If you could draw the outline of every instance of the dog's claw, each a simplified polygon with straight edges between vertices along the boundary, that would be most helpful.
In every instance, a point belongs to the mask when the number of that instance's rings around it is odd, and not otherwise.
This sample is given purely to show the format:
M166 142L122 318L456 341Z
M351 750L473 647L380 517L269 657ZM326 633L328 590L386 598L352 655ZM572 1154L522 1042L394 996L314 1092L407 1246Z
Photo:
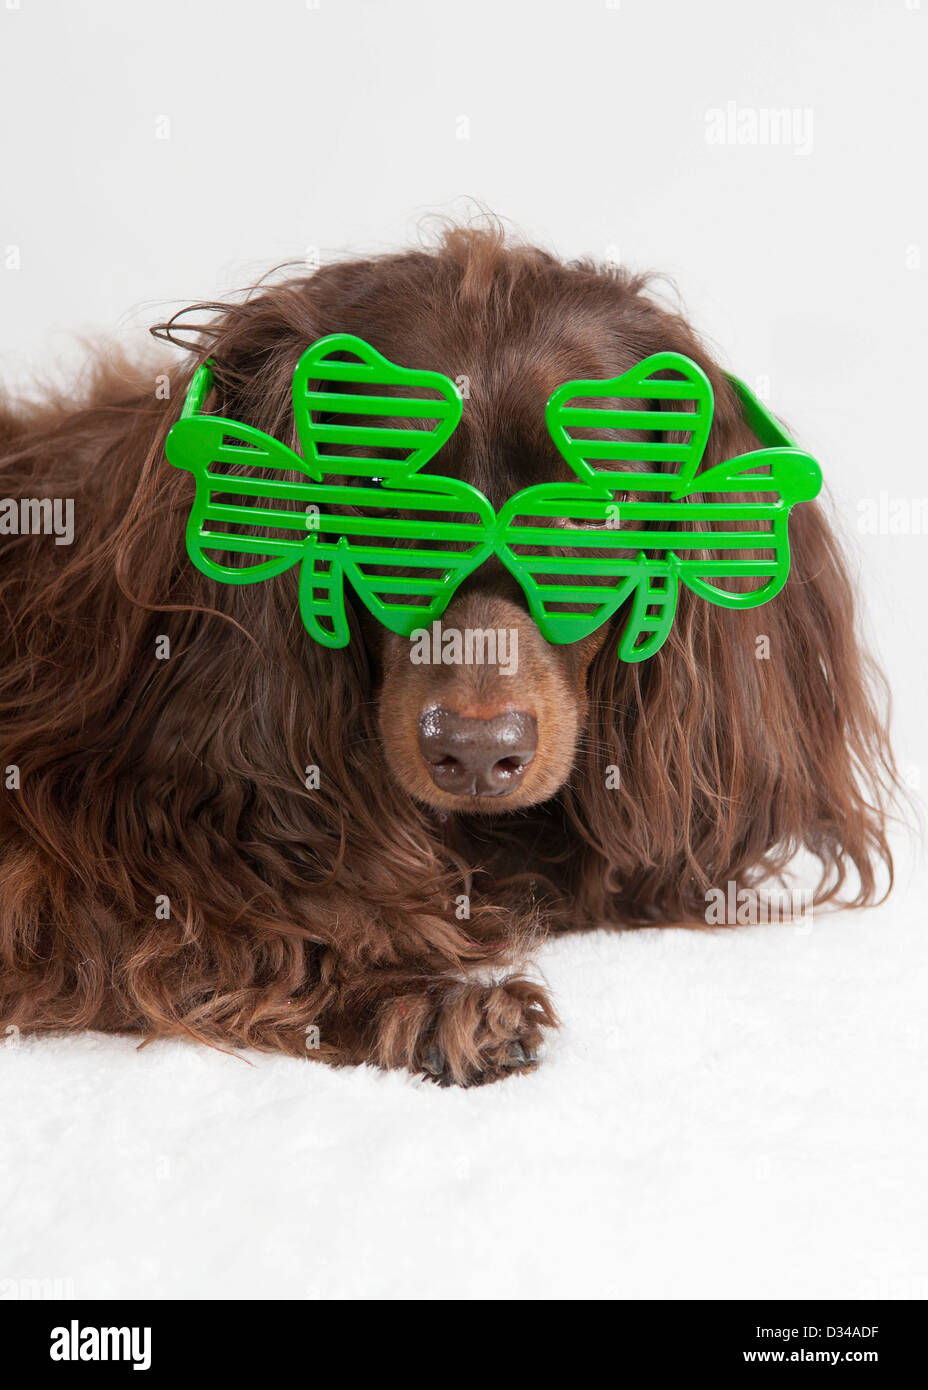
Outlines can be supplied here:
M538 1056L537 1049L527 1048L518 1042L513 1042L509 1048L508 1055L510 1063L513 1068L530 1066L537 1062Z
M444 1070L444 1061L439 1050L435 1047L431 1047L425 1054L422 1065L424 1070L430 1074L436 1076L441 1075Z

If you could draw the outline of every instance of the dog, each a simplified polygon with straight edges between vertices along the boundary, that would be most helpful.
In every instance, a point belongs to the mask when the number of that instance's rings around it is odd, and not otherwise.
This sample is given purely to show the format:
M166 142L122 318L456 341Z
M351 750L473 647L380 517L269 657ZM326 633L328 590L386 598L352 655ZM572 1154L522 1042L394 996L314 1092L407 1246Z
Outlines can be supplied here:
M849 572L822 502L803 502L790 518L791 574L780 596L757 610L719 608L683 590L667 642L646 662L617 660L622 613L582 640L561 645L544 639L512 574L494 557L456 590L434 634L505 633L506 661L411 659L411 641L388 630L349 595L350 642L337 649L311 641L299 619L293 570L258 584L217 585L191 566L184 543L193 479L164 458L192 373L189 357L177 367L100 363L84 399L5 404L0 412L0 498L74 500L74 544L8 523L2 544L3 656L0 673L0 1021L25 1033L87 1029L189 1039L226 1049L259 1048L335 1063L401 1068L446 1084L473 1085L532 1070L557 1012L529 957L547 933L586 927L705 924L707 893L719 885L755 886L782 875L800 850L815 864L815 903L869 905L892 880L886 809L895 777L880 677L859 641ZM497 510L519 489L569 476L545 426L544 402L564 381L613 378L653 352L682 352L707 374L716 403L704 461L709 466L759 447L729 381L683 318L652 298L649 278L509 242L498 230L453 227L430 247L265 280L236 303L197 305L151 331L213 364L213 411L296 445L289 390L295 363L307 346L328 333L355 333L395 364L439 371L466 385L460 424L433 461L433 471L475 485Z

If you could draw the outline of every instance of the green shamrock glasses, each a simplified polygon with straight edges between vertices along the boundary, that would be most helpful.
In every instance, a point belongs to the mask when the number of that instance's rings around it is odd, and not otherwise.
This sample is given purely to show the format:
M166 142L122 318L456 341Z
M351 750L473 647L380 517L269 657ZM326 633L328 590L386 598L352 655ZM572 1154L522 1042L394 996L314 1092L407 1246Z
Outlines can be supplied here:
M348 644L345 580L375 619L404 637L439 618L462 582L494 553L516 579L544 638L565 644L588 636L632 600L618 648L622 661L639 662L659 651L671 628L681 584L710 602L734 609L768 602L783 586L789 573L788 518L793 504L815 497L822 486L819 465L800 450L744 384L732 376L744 416L763 448L698 472L715 408L710 380L691 359L671 351L654 354L613 380L569 380L546 403L546 427L577 481L540 484L515 493L497 513L482 492L461 480L420 472L451 436L461 419L462 401L454 384L441 373L400 368L354 335L334 334L318 340L300 357L292 380L293 412L303 457L259 429L200 411L214 380L208 362L198 369L165 446L169 463L193 472L197 487L186 533L187 554L201 572L228 585L260 582L299 564L299 606L303 623L314 640L332 648Z

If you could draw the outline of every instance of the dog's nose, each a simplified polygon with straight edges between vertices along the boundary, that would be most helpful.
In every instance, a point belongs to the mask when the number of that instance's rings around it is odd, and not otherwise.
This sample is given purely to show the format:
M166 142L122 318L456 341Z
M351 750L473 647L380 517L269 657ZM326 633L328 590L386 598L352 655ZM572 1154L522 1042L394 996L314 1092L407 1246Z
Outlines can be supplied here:
M531 763L537 748L537 723L534 717L522 711L505 712L489 719L464 717L450 710L435 708L423 711L418 724L418 744L433 781L441 789L453 795L468 796L503 796L520 786L526 767Z

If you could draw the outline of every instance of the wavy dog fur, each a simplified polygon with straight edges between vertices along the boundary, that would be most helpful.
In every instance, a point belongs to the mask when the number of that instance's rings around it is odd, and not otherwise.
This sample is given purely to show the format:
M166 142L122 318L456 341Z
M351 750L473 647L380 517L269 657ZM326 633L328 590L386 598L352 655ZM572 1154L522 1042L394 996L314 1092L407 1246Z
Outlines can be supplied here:
M818 860L817 902L872 903L892 874L884 820L895 781L878 680L856 638L853 587L821 504L802 504L791 517L792 574L781 597L754 613L718 609L682 591L673 631L660 653L638 666L616 660L616 623L589 649L538 653L569 696L570 731L550 712L548 735L570 754L554 794L502 814L463 815L420 794L402 691L391 678L390 636L354 611L350 646L330 651L308 639L297 613L295 572L252 586L214 586L189 564L183 540L193 481L164 462L164 442L196 363L209 355L217 366L212 409L296 444L288 394L294 364L309 342L330 331L356 332L396 362L470 376L470 400L442 467L482 488L494 503L559 467L542 430L545 392L570 376L612 376L651 352L669 348L692 356L711 377L717 405L705 462L710 465L754 446L727 381L683 321L648 298L646 279L506 244L499 232L451 229L435 248L339 265L254 288L242 303L202 305L185 364L170 371L170 399L157 399L153 372L101 366L85 398L0 409L0 496L75 498L78 540L71 548L34 535L1 539L0 769L19 768L0 792L0 1022L30 1031L92 1028L272 1049L341 1063L376 1062L468 1084L531 1065L554 1011L544 989L519 972L529 948L547 929L581 925L704 922L706 888L732 880L748 888L782 872L800 849ZM486 598L533 628L518 597L500 578ZM755 659L757 633L770 637L771 660ZM155 331L177 342L184 328L179 318ZM305 787L307 764L322 769L319 789ZM170 636L170 660L155 659L160 634ZM466 892L471 916L459 921L454 904ZM619 788L606 787L608 765L622 770Z

